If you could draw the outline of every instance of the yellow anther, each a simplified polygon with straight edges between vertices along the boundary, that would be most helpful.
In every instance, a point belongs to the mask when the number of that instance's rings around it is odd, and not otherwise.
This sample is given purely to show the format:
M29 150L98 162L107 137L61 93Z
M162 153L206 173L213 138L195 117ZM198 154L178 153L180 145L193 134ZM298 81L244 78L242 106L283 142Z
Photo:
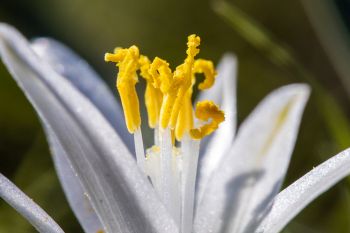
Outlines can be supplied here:
M192 92L190 89L184 98L183 103L181 107L178 117L175 130L175 135L177 140L180 141L186 131L187 132L193 128L193 111L192 104L191 100Z
M187 44L188 48L186 52L187 56L188 55L187 59L192 59L199 53L199 49L197 48L200 44L200 37L195 35L196 34L191 34L193 35L188 36L188 40Z
M195 139L200 139L210 134L218 128L219 124L225 120L224 112L220 110L218 106L216 105L211 101L202 101L197 103L195 113L196 118L197 118L203 121L209 121L208 123L200 127L195 129L191 129L190 132L191 137Z
M176 128L176 139L179 140L181 139L185 132L189 132L193 127L193 112L191 100L192 98L193 86L195 83L195 73L203 73L205 77L204 81L198 85L199 89L207 89L211 87L214 83L216 74L213 63L210 60L199 59L194 62L192 81L191 87L188 90L186 94L183 99L183 105L182 105L177 119Z
M203 73L205 77L204 81L198 85L198 89L203 90L212 87L215 81L216 72L212 61L201 59L199 59L195 61L193 71L195 73Z
M127 127L129 132L132 133L136 131L140 126L141 122L138 97L136 91L135 86L138 81L136 72L139 67L139 50L136 46L132 46L127 49L116 49L114 54L106 53L105 56L105 61L115 62L119 68L119 72L117 78L116 86L120 95Z
M152 84L153 80L153 79L149 72L150 66L150 61L148 57L143 55L140 55L139 61L140 71L140 75L148 82L146 83L151 82Z
M148 121L149 125L151 128L155 128L159 119L159 115L162 102L162 95L159 89L156 89L153 84L154 80L152 76L149 71L150 71L150 60L145 56L141 55L139 60L140 68L140 75L146 80L147 84L146 83L145 98L145 103L148 115Z
M163 94L167 93L170 87L172 80L172 72L170 68L169 69L169 64L164 60L158 57L156 57L150 66L149 73L152 75L153 79L153 83L154 87L160 89Z
M104 59L105 61L109 62L113 62L118 63L122 61L124 59L128 52L128 49L123 49L118 47L116 48L115 48L113 53L106 53Z
M192 85L192 78L193 74L194 58L199 52L198 47L200 43L200 38L195 35L189 35L187 44L188 48L186 51L187 56L183 64L177 67L174 73L173 78L170 83L168 90L164 95L164 98L161 110L160 121L160 125L164 128L170 126L170 128L174 129L176 125L177 120L182 104L185 95Z

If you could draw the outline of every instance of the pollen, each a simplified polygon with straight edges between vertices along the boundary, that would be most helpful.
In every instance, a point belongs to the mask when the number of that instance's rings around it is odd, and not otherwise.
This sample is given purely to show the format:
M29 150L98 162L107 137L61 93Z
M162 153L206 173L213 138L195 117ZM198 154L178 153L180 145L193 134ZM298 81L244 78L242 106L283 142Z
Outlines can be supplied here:
M183 63L179 65L172 71L169 64L166 60L156 57L152 61L146 56L139 53L139 49L135 46L128 48L116 48L113 53L105 53L105 61L110 62L114 62L119 69L116 83L117 89L120 95L125 117L126 125L130 133L133 133L140 128L141 123L139 101L136 91L135 86L138 81L138 73L145 80L146 84L144 98L148 116L148 123L151 128L155 128L156 139L158 136L158 128L163 129L170 129L175 138L179 141L186 134L195 139L200 139L208 135L214 131L224 119L224 114L214 102L206 101L198 103L195 113L193 110L192 103L193 88L196 82L196 74L204 74L204 80L198 86L199 91L212 87L215 82L216 73L213 62L209 60L195 58L200 52L199 48L201 40L199 36L193 34L188 36L187 45L186 56ZM197 128L194 128L198 121L203 125Z

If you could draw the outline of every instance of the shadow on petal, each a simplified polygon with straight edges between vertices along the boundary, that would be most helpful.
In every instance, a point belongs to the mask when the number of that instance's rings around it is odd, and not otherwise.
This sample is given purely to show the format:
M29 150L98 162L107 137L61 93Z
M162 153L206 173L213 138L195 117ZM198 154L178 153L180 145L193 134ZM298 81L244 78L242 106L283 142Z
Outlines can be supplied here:
M226 232L230 229L229 226L232 218L235 218L237 214L237 209L235 208L239 202L244 201L244 197L241 190L252 189L255 185L262 177L264 173L262 170L257 170L255 171L247 172L235 177L230 181L228 183L226 187L226 202L227 204L224 210L222 217L223 224L219 232Z

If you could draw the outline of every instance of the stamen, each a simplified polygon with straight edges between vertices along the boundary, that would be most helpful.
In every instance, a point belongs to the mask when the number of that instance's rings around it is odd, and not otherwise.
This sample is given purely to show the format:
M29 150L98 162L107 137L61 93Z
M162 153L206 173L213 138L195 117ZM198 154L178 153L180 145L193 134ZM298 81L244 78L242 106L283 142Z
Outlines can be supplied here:
M163 129L161 133L160 147L161 151L161 158L160 163L161 167L160 188L161 190L160 195L163 202L166 207L171 214L175 218L176 216L175 197L174 186L175 186L174 182L174 178L172 174L172 148L173 148L171 140L171 133L170 129Z
M195 83L195 73L203 73L205 77L204 81L197 86L201 90L210 88L214 84L216 73L213 63L210 60L199 59L195 61L193 69L192 84L183 100L183 105L180 110L177 121L176 126L176 139L180 141L183 136L185 132L189 132L193 127L193 112L191 98L192 100L193 87Z
M136 91L135 86L138 81L136 72L139 67L139 51L136 46L132 46L128 49L116 49L114 54L106 53L105 56L105 61L115 62L119 68L119 71L116 85L119 92L124 112L127 128L130 133L134 133L140 126L141 122L138 97Z
M212 121L198 128L194 129L193 128L190 132L191 137L195 139L200 139L210 134L215 131L218 127L219 124L225 120L224 112L220 110L218 106L216 105L211 101L200 101L202 102L198 102L196 108L195 112L195 116L199 119L205 121L211 120Z
M178 117L176 125L175 134L177 140L180 141L182 138L185 132L188 131L193 128L193 111L191 99L192 93L192 89L186 93L186 95L183 100L183 104L181 107Z
M186 52L187 57L182 65L178 66L174 74L174 82L179 82L179 88L177 93L177 97L173 106L172 114L170 120L170 127L175 128L176 123L180 108L182 104L183 99L187 91L192 87L193 79L193 73L194 57L199 53L199 49L197 48L200 44L200 37L191 34L188 38L188 42L187 44L188 48Z
M140 74L146 81L145 99L145 103L148 115L148 121L149 125L151 128L155 128L157 124L160 112L161 105L163 96L159 89L154 88L154 79L150 73L149 71L150 69L150 60L145 56L141 55L139 60L140 68Z
M205 77L205 78L203 82L199 84L198 89L203 90L212 87L215 81L215 77L217 74L217 73L214 68L212 61L201 59L197 59L194 64L194 73L203 73Z
M172 73L168 63L164 60L159 58L160 57L156 57L150 66L149 71L153 78L153 83L154 87L160 89L160 91L164 94L165 94L169 91L172 81Z
M160 123L161 127L165 128L170 126L171 130L175 128L178 116L183 99L186 93L192 84L192 78L194 61L194 57L199 53L199 49L197 49L200 43L200 38L195 35L190 35L188 38L188 48L186 52L187 53L187 57L182 65L178 66L175 71L169 87L167 91L164 96L162 107L161 106Z
M127 127L129 132L134 134L134 140L137 163L140 169L144 172L144 158L145 160L143 142L141 130L140 128L141 122L139 106L139 102L135 86L138 81L136 72L139 67L139 50L136 46L132 46L128 49L124 49L118 48L114 49L114 54L108 53L105 54L105 61L115 62L119 69L116 85L120 96L124 112Z
M163 100L162 105L160 111L160 125L163 129L167 128L169 119L171 114L171 107L170 103L172 103L174 98L170 95L169 96L169 92L176 92L176 90L170 90L175 87L173 87L173 75L170 68L169 69L169 64L164 60L157 57L156 57L152 63L150 67L149 73L152 75L154 82L154 87L159 88L163 95Z
M206 79L197 86L201 90L209 88L214 84L216 73L213 63L208 60L199 59L195 60L195 56L199 53L200 38L195 35L189 35L186 52L187 56L183 64L177 66L174 72L169 68L169 64L157 56L151 63L147 56L140 55L137 47L132 45L129 49L116 48L113 53L105 53L105 61L115 62L119 69L116 86L120 95L125 117L126 124L129 132L134 134L134 138L137 163L140 168L149 178L167 209L174 219L182 233L192 233L192 228L194 209L194 198L196 175L199 152L200 139L212 133L224 119L224 113L213 102L207 101L199 102L194 113L192 105L192 95L196 79L195 74L203 73ZM136 70L140 70L140 75L146 80L145 103L147 109L149 126L154 129L154 136L155 146L148 150L145 159L142 135L140 126L141 122L138 97L136 91L135 86L138 81ZM194 128L194 114L200 121L199 128ZM181 144L181 149L176 148L175 137Z

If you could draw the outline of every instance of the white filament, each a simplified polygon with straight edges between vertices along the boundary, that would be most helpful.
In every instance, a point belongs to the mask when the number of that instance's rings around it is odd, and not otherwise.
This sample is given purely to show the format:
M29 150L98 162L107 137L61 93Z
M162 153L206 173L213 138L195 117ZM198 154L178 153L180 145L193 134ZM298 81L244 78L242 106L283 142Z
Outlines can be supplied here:
M161 191L160 182L161 173L160 168L160 151L159 147L153 147L149 149L148 148L147 153L145 167L145 171L151 180L153 186L158 194L160 195L160 189Z
M159 131L159 125L155 125L157 126L154 128L154 144L158 146L159 146L159 136L160 138Z
M178 225L181 233L191 233L193 224L195 187L200 141L191 139L189 135L185 135L181 141L181 148L177 148L173 146L172 142L170 129L161 130L159 134L159 145L156 145L149 149L147 151L145 166L145 172L149 177L157 193L158 193L164 204L175 221Z
M141 171L144 172L145 172L145 164L144 166L145 160L144 147L143 142L141 129L139 127L134 133L134 140L136 156L137 164Z
M181 149L183 154L182 175L182 186L181 190L182 194L181 213L181 233L191 233L193 225L194 203L195 186L197 170L198 159L199 153L199 147L200 141L191 139L188 135L183 138L181 142Z
M181 204L182 200L181 189L182 179L181 173L182 167L182 155L181 151L174 147L172 155L172 169L173 187L172 187L174 202L174 219L177 224L180 225L181 217Z
M160 155L161 164L160 162L161 168L160 187L161 189L160 196L164 204L170 213L175 219L176 215L174 199L174 192L173 188L174 186L174 182L172 172L172 145L171 132L169 128L165 129L162 129L160 133L161 134L160 141L161 157Z

